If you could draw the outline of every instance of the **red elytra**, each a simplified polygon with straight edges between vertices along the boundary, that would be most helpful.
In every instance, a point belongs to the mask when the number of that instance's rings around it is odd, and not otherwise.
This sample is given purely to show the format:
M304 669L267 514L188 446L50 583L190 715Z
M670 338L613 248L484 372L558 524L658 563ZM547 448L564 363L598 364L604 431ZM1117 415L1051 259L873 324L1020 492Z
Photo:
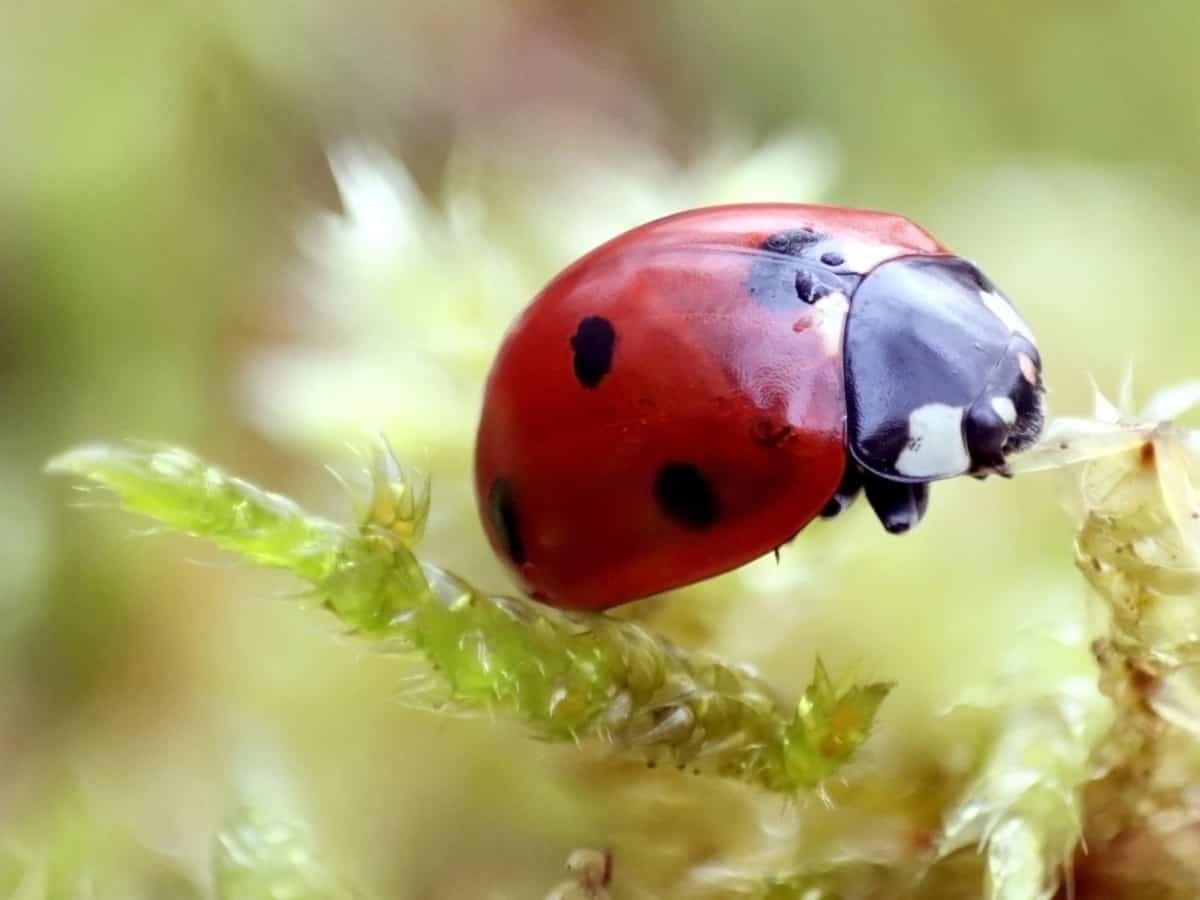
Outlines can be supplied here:
M948 253L932 236L905 218L885 213L796 204L755 204L696 209L643 225L595 249L554 278L521 314L503 341L487 382L476 450L476 487L481 516L490 542L531 596L563 608L601 609L708 578L764 555L794 537L834 497L846 468L846 402L841 348L850 291L822 287L815 302L795 299L813 286L789 271L791 296L776 295L773 246L786 246L787 235L815 248L826 267L859 279L884 261L916 254L934 258Z

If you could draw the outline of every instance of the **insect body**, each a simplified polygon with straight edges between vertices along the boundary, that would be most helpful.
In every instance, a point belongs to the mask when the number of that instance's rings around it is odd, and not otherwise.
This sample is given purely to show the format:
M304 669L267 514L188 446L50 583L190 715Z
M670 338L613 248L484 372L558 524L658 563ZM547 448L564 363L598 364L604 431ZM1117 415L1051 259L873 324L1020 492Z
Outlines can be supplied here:
M861 490L888 532L905 532L924 516L930 482L960 475L1006 474L1006 457L1034 443L1042 426L1042 366L1032 333L1010 303L974 265L952 254L908 219L882 213L818 206L766 204L717 207L681 213L634 229L589 253L551 281L511 326L489 374L476 448L476 489L488 538L533 596L561 607L600 609L710 577L764 555L791 539L815 517L837 515Z

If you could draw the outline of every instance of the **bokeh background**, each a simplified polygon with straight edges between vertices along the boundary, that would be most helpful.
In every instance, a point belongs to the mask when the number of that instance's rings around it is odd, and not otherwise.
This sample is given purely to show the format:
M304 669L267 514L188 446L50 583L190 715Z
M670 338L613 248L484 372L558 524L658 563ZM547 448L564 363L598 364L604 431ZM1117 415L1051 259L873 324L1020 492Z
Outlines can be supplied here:
M726 2L695 0L602 3L369 0L46 3L8 5L0 32L0 748L0 888L75 882L81 870L108 896L210 896L214 834L241 803L308 823L320 854L368 897L540 897L575 846L613 846L621 897L676 896L730 862L768 869L821 841L878 860L904 852L980 754L999 714L980 697L1018 699L1090 673L1084 593L1072 569L1070 525L1054 475L938 485L924 526L900 540L885 535L864 508L810 530L781 558L625 611L684 642L756 664L788 695L801 689L818 650L838 675L898 681L859 768L926 795L888 818L762 798L747 791L534 742L505 720L449 718L411 707L402 685L419 663L372 655L287 601L298 588L110 511L80 510L69 487L42 475L45 459L77 442L138 437L182 444L332 517L349 516L347 494L322 466L353 476L351 446L379 431L434 476L434 514L424 554L490 590L512 590L484 543L468 488L471 444L487 362L510 318L556 270L599 241L656 215L706 203L751 200L815 201L903 211L986 269L1039 332L1056 412L1086 411L1093 379L1112 389L1128 363L1147 389L1195 375L1200 232L1200 23L1191 2Z

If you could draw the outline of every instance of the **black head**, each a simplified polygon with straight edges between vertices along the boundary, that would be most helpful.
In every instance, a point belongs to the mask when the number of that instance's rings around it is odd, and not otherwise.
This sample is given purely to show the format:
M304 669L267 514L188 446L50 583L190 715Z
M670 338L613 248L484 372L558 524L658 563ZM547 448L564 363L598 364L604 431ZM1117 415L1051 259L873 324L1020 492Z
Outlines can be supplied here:
M850 455L867 473L900 483L922 483L962 475L1007 474L1006 458L1030 446L1039 437L1043 423L1041 362L1032 333L1006 297L971 263L952 256L909 256L882 263L861 282L851 299L844 349Z

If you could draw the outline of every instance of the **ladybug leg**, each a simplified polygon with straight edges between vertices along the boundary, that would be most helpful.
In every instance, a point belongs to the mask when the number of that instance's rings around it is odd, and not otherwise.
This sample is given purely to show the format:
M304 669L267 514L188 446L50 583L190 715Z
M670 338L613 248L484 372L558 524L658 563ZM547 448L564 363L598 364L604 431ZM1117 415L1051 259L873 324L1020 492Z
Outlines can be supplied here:
M867 499L886 531L893 534L904 533L919 523L928 507L928 483L906 483L891 481L867 473L864 478L864 489Z
M861 491L863 483L863 474L861 468L848 456L844 474L840 485L820 513L821 518L830 519L835 517L847 509L853 502Z

